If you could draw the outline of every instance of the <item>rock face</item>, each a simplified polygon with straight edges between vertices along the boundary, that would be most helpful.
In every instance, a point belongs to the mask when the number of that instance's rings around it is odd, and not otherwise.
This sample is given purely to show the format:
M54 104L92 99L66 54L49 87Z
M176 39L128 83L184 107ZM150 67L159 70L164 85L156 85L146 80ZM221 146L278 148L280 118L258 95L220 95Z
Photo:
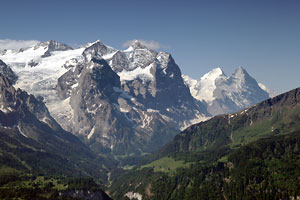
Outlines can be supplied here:
M101 190L92 191L84 190L68 190L66 191L60 192L60 196L67 198L81 199L98 200L112 200L106 193Z
M189 86L192 94L195 98L207 102L207 109L210 114L214 116L220 114L236 112L240 110L255 104L270 97L269 93L262 89L256 81L256 80L249 75L246 70L239 66L231 76L227 77L220 68L214 69L206 74L199 80L194 80L188 77L189 76L184 76L185 83Z
M112 152L119 154L149 152L156 150L160 146L167 142L177 133L179 129L189 124L191 120L197 119L206 116L202 114L206 112L202 104L194 99L185 85L182 79L180 70L171 56L166 53L157 53L150 50L136 42L127 50L123 51L116 51L98 41L84 50L82 56L84 57L72 65L65 65L68 71L58 79L57 90L62 99L70 98L70 104L74 113L73 120L73 124L70 130L75 133L89 144L95 151ZM204 110L201 114L200 110Z
M8 67L1 59L0 62L0 74L1 74L6 77L9 82L10 85L11 83L11 85L15 83L17 80L17 75L12 71L10 67Z

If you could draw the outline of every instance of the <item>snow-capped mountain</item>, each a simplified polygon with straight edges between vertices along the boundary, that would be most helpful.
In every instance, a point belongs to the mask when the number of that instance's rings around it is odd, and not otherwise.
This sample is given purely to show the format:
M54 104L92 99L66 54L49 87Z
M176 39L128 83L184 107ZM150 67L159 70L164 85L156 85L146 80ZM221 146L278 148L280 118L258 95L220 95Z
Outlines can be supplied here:
M98 41L91 43L79 48L74 49L64 44L52 40L47 42L42 42L26 49L14 50L5 50L1 52L0 58L11 67L18 77L7 69L0 69L10 76L12 82L16 88L20 88L44 101L54 119L65 129L78 136L97 152L113 152L119 154L124 154L134 152L151 152L172 139L175 134L189 125L206 119L213 115L237 111L254 104L269 97L267 89L257 83L243 68L239 68L228 78L220 68L213 69L198 80L194 80L182 74L179 68L170 54L165 52L157 52L149 49L138 41L134 41L132 45L126 50L117 50Z
M62 127L80 137L90 145L94 150L103 152L110 151L121 154L133 152L146 152L153 151L163 144L169 141L179 130L193 123L206 119L208 115L204 104L194 99L190 93L188 87L184 84L179 68L170 54L162 52L156 52L148 49L136 40L127 50L117 50L98 41L77 49L73 49L67 46L53 41L41 43L29 48L18 51L6 50L0 57L11 66L18 76L15 86L23 89L30 93L34 94L45 101L52 116L59 122Z
M207 109L210 114L215 115L227 113L235 112L255 104L270 97L271 95L266 87L262 88L264 86L261 84L259 85L254 78L249 75L246 70L239 66L234 73L229 77L225 75L223 71L219 68L213 69L198 80L195 80L183 74L183 78L185 82L189 86L192 96L199 100L207 102Z

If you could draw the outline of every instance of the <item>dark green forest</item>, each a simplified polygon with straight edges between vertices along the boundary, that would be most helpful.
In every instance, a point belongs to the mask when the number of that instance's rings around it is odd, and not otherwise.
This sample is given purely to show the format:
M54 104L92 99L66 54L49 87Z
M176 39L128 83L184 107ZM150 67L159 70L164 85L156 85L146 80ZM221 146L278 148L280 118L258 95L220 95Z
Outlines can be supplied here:
M147 199L246 199L290 199L294 197L300 196L300 170L299 166L300 162L300 132L296 132L291 134L264 139L257 141L233 151L226 156L226 163L221 159L211 163L210 165L199 162L195 162L187 168L180 168L176 170L175 174L171 176L168 174L160 172L154 172L152 168L146 168L129 172L117 179L112 189L114 192L113 198L118 199L127 199L122 195L128 191L135 191L143 195ZM151 192L147 191L147 188L151 188Z

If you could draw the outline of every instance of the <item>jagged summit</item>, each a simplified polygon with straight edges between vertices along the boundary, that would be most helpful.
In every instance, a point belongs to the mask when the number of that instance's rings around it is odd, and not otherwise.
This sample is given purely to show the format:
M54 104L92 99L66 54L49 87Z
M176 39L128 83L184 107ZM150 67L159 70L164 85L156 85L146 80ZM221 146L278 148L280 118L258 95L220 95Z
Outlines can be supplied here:
M123 51L125 52L140 51L140 50L155 52L155 51L147 47L142 41L138 40L134 40L126 50Z
M248 73L243 67L239 66L232 75L232 77L236 78L237 79L244 79L251 76L248 74Z
M34 48L36 49L40 47L42 47L50 49L52 51L60 51L71 50L73 49L69 46L65 44L58 42L54 40L48 40L50 41L41 42L35 45Z
M51 56L51 53L55 51L63 51L72 50L72 48L65 44L57 42L58 41L53 40L49 40L49 41L39 43L34 46L34 50L36 50L40 48L42 48L46 50L42 56L42 58Z
M235 71L228 79L227 83L231 85L231 87L236 88L236 90L244 91L248 90L248 92L252 91L252 92L256 93L256 91L262 92L263 90L258 84L256 80L252 77L249 74L244 68L240 67L238 67ZM269 96L270 98L270 95Z
M74 49L69 46L65 44L58 42L54 40L51 40L47 42L49 49L56 50L64 51L65 50L71 50Z
M93 43L88 44L84 51L83 50L83 54L86 58L90 58L87 60L91 60L92 57L103 58L108 55L117 52L115 51L118 51L111 47L106 45L99 40L98 40Z

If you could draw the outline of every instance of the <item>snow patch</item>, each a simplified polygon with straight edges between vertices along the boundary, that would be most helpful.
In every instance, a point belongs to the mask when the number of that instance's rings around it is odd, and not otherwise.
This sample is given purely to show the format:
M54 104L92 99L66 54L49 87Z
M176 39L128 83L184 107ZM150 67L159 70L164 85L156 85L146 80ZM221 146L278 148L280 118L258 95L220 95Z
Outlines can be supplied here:
M131 71L129 71L125 70L125 69L118 73L118 74L120 77L120 81L127 81L136 79L138 77L142 79L143 80L151 80L153 79L153 75L150 72L150 70L152 66L152 64L144 68L138 67L135 69Z
M142 200L142 195L138 193L135 193L131 191L129 192L127 192L124 196L129 198L131 200L133 199Z
M18 130L21 134L22 135L27 138L29 137L21 130L21 128L19 124L18 127L17 125Z
M111 52L113 53L109 53L102 56L103 59L108 60L112 59L112 58L115 54L117 52Z
M153 118L152 114L147 114L149 113L144 112L142 124L141 123L140 127L143 128L149 127L149 125L151 122Z
M95 127L94 125L87 137L89 140L95 132Z
M70 87L73 89L77 87L78 87L78 82L74 84Z
M48 117L43 117L43 118L39 120L45 123L48 124L50 120Z
M152 109L147 109L147 112L154 112L159 113L161 111Z
M6 107L3 105L0 106L0 111L1 111L6 114L7 113L12 112L13 111L11 107L7 106L9 107Z

